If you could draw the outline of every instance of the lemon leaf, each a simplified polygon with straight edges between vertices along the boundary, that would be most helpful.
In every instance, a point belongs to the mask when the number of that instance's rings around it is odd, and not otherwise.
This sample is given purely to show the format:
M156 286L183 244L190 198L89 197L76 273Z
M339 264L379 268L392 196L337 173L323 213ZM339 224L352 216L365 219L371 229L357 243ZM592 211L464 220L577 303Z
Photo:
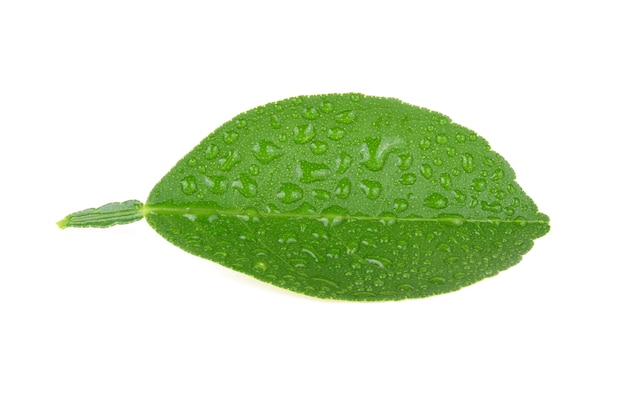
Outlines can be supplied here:
M184 250L269 283L311 296L347 300L394 300L435 295L459 289L515 265L532 248L533 240L549 232L549 218L541 212L516 182L513 170L479 135L438 113L393 99L351 94L331 94L296 97L262 106L243 113L219 127L176 164L153 189L144 205L135 200L73 213L58 223L60 227L106 226L145 218L161 236Z

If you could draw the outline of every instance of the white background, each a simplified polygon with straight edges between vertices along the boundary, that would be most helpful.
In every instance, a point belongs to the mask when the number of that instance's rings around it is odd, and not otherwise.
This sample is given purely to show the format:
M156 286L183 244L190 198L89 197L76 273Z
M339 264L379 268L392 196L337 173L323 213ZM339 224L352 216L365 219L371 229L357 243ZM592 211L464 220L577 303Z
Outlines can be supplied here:
M492 398L626 398L624 207L625 26L620 1L341 2L337 0L300 2L6 1L0 5L0 153L2 228L0 251L0 398L400 398ZM455 293L430 298L386 303L352 303L317 300L280 290L188 254L167 243L143 221L107 230L59 230L54 223L69 212L110 202L146 198L152 186L204 136L235 115L256 106L296 95L352 91L397 98L441 112L482 135L516 170L519 183L551 219L552 231L514 268Z

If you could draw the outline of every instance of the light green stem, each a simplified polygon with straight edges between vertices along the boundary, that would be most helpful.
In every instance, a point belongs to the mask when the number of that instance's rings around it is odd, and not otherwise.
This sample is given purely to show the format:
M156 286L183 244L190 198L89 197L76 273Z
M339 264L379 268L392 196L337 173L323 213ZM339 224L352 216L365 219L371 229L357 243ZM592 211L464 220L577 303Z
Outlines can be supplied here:
M140 220L144 217L143 208L143 203L137 200L127 200L129 201L110 203L98 208L90 208L70 214L56 224L62 229L69 227L89 227L104 228L113 226L119 224L128 224Z

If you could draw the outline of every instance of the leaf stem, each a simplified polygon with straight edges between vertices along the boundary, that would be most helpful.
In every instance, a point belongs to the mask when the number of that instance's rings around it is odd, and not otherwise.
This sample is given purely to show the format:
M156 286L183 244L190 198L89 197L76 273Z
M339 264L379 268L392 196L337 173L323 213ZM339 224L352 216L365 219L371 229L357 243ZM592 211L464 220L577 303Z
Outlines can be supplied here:
M141 220L144 216L143 203L137 200L130 200L123 202L116 202L107 204L98 208L91 208L72 213L68 215L56 224L62 229L69 227L79 227L83 228L87 227L104 228L113 226L119 224L126 224Z

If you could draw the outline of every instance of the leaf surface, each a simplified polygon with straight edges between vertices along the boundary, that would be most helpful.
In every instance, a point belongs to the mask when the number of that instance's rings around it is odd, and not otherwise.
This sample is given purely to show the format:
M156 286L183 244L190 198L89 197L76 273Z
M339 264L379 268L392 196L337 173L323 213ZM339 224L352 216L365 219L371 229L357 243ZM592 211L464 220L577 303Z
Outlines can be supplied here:
M278 286L311 296L348 300L393 300L428 296L456 290L515 265L533 245L533 240L549 232L549 219L521 189L509 164L473 131L456 124L442 114L391 99L353 94L333 94L295 97L249 110L218 128L175 165L153 189L142 211L150 225L168 241L191 253Z

